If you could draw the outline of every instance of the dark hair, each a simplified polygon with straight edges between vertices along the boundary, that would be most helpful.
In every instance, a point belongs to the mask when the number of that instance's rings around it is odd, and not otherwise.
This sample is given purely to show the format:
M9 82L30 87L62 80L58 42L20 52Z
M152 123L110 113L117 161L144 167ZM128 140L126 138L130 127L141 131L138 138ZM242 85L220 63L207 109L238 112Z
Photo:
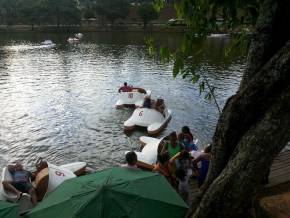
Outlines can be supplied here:
M124 86L127 86L127 82L124 82Z
M125 157L126 159L127 164L130 165L135 165L137 161L137 156L135 152L133 151L131 151L127 153Z
M208 145L207 146L204 150L204 153L210 153L212 149L212 144L211 143Z
M169 138L174 137L177 139L177 135L175 131L174 131L170 133Z
M176 177L181 180L183 181L185 179L186 173L184 169L180 168L179 167L176 171Z
M181 131L182 131L183 134L189 134L193 139L193 134L191 132L189 127L187 126L183 126Z
M190 134L191 132L190 133L190 128L187 126L183 126L182 129L182 133L185 133Z
M165 152L161 154L157 154L159 155L157 156L158 162L162 163L160 164L165 164L169 159L169 153L167 152Z

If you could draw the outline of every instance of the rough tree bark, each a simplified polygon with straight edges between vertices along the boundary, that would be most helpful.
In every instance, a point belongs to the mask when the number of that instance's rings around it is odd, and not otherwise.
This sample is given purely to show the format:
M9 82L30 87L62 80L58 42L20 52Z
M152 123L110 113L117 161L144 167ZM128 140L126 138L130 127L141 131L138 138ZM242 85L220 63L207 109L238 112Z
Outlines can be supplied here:
M249 52L246 69L238 92L228 100L219 119L213 139L213 157L207 179L201 190L201 194L195 200L192 206L190 216L195 217L237 217L246 217L252 198L259 188L262 180L269 168L273 160L290 139L290 30L281 24L290 22L290 1L280 0L264 0L256 26L256 32Z

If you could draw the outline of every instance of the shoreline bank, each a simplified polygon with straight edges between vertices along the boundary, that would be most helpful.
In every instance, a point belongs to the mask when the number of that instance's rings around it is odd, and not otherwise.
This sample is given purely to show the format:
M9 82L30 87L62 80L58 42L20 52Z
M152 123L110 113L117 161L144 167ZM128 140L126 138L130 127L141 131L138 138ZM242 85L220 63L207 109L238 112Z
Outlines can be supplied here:
M69 33L80 32L150 32L169 32L183 33L186 31L186 27L182 26L155 25L149 26L145 29L141 26L138 25L134 26L123 25L115 26L65 26L65 25L57 27L56 25L34 26L33 29L31 25L11 25L13 26L0 25L0 33L19 32L65 32Z

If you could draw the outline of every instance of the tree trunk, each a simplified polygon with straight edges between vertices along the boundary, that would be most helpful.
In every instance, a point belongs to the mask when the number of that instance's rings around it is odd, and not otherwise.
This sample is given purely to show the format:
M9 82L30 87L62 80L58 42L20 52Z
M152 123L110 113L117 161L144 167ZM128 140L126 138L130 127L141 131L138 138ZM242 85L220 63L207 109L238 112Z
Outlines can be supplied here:
M257 31L252 42L247 62L247 66L238 93L228 99L218 122L213 139L213 155L208 177L201 189L201 194L195 199L190 216L195 217L212 217L213 213L217 217L245 217L251 204L251 200L259 189L262 179L267 172L273 160L290 139L290 133L289 129L290 119L290 31L281 24L287 20L289 21L290 1L264 0L256 26Z

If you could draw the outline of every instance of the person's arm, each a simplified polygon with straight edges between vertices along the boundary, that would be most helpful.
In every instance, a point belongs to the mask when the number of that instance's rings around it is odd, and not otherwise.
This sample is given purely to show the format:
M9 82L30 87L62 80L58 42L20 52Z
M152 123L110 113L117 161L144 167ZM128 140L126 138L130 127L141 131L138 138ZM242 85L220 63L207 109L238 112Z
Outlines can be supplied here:
M166 143L163 147L161 151L161 154L167 151L168 149L168 143Z
M169 161L170 164L173 164L175 160L175 159L179 157L181 152L179 152L173 156Z

